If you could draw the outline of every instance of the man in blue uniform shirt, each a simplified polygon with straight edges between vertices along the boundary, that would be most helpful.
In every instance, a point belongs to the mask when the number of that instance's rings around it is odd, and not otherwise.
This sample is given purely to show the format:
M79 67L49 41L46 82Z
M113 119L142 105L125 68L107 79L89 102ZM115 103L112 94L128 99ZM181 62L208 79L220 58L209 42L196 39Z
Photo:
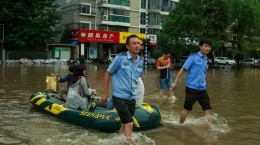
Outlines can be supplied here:
M206 121L207 124L211 123L211 118L212 108L210 103L210 99L207 93L206 88L206 73L208 68L207 61L207 54L210 52L211 48L211 43L209 40L205 39L199 42L199 46L200 50L198 53L192 54L190 55L178 73L175 80L172 84L172 88L176 88L178 82L181 77L185 71L186 69L188 72L186 80L186 86L185 91L186 95L184 105L184 109L181 114L179 123L184 123L185 120L188 114L192 109L192 107L196 101L198 101L202 108L204 112Z
M140 50L140 45L138 36L134 35L129 35L126 40L126 48L129 50L125 53L121 53L116 56L110 65L105 75L104 86L104 92L102 96L102 102L106 104L108 96L108 88L111 76L112 78L112 94L113 104L117 111L121 121L121 126L119 134L124 134L128 143L132 144L133 142L132 137L133 121L132 117L135 112L135 108L136 100L135 102L136 95L136 91L138 78L142 76L143 68L143 60L137 55Z

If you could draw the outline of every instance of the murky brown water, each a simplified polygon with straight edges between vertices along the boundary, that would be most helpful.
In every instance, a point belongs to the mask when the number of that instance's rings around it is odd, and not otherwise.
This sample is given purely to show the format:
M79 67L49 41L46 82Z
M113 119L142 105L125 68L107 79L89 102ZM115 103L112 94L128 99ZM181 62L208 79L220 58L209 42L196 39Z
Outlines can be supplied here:
M183 76L174 93L178 99L173 105L166 101L167 95L162 99L159 99L159 94L158 71L154 69L149 68L144 75L145 95L145 102L159 106L163 115L163 127L151 130L139 132L134 132L134 139L136 144L165 145L227 145L231 144L242 145L256 145L260 144L260 73L260 69L251 69L247 68L239 71L231 69L210 69L207 74L208 90L211 99L213 110L213 122L211 128L205 127L204 122L203 113L199 105L195 104L194 108L183 125L178 124L179 116L183 108L184 94L185 76ZM46 86L44 78L52 72L61 76L65 76L68 72L68 65L5 65L1 64L0 69L0 144L15 144L30 145L37 144L41 145L50 144L75 144L79 145L88 144L120 144L121 138L115 133L106 133L85 129L75 125L66 122L33 107L29 102L29 96L34 92L44 90ZM87 64L87 79L92 88L96 88L98 95L102 94L104 74L108 65ZM172 74L176 75L178 69L174 69ZM59 88L67 85L66 84L60 84Z

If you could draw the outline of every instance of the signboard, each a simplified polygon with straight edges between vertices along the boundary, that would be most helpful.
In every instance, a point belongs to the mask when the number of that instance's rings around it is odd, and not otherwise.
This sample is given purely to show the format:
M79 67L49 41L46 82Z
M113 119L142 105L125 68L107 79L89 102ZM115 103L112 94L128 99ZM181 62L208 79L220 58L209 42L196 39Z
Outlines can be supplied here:
M100 30L79 29L74 29L76 30L71 30L72 40L75 40L81 42L87 42L112 43L120 43L125 44L126 42L126 38L130 35L134 34L138 36L140 40L140 45L141 44L143 43L141 40L142 39L146 39L146 34L137 33L125 32L104 31ZM152 40L150 41L151 43L155 42L156 45L156 35L150 35Z
M141 39L144 38L142 39L146 39L146 34L137 33L125 32L120 32L119 41L119 43L121 43L125 44L126 42L126 38L130 35L134 34L138 36L140 40L140 44L142 44L142 43Z
M77 30L79 31L72 30L72 34L74 40L78 40L80 42L95 42L112 43L118 43L119 41L119 32L108 31L96 30L79 29Z
M156 45L157 41L157 36L156 35L152 35L148 34L147 37L149 40L150 38L150 45Z

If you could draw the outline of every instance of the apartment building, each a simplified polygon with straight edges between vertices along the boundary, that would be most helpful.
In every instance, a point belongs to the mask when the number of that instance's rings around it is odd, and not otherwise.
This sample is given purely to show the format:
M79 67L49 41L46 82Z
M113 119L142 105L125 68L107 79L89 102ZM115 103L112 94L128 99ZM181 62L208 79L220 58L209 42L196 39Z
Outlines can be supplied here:
M180 0L55 0L61 6L58 10L62 12L63 16L62 25L69 25L72 29L72 43L79 45L79 56L83 55L87 58L94 59L102 59L109 56L111 54L115 54L122 51L127 36L131 34L135 34L141 38L148 38L152 41L148 47L148 56L156 49L156 35L160 30L171 9L175 7L176 3ZM146 37L146 13L148 13L148 34ZM60 42L57 38L56 42Z

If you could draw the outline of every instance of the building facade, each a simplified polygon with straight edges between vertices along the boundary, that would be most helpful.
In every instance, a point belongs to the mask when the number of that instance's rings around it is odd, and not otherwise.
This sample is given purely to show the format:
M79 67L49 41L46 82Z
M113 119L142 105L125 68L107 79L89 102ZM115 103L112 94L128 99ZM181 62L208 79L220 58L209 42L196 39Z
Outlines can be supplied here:
M151 55L156 49L156 35L159 33L163 23L166 19L171 9L174 8L178 0L108 0L55 0L61 6L58 10L62 12L63 18L61 25L63 26L68 25L71 27L73 36L72 40L79 46L79 54L80 56L84 55L87 59L98 59L100 60L107 57L111 54L115 54L124 51L123 48L126 37L131 34L135 34L142 38L148 38L152 40L148 48L148 55ZM148 23L146 23L146 13L148 13ZM148 28L148 34L146 37L146 25ZM60 39L56 39L55 42L58 43ZM142 52L144 55L144 50Z

